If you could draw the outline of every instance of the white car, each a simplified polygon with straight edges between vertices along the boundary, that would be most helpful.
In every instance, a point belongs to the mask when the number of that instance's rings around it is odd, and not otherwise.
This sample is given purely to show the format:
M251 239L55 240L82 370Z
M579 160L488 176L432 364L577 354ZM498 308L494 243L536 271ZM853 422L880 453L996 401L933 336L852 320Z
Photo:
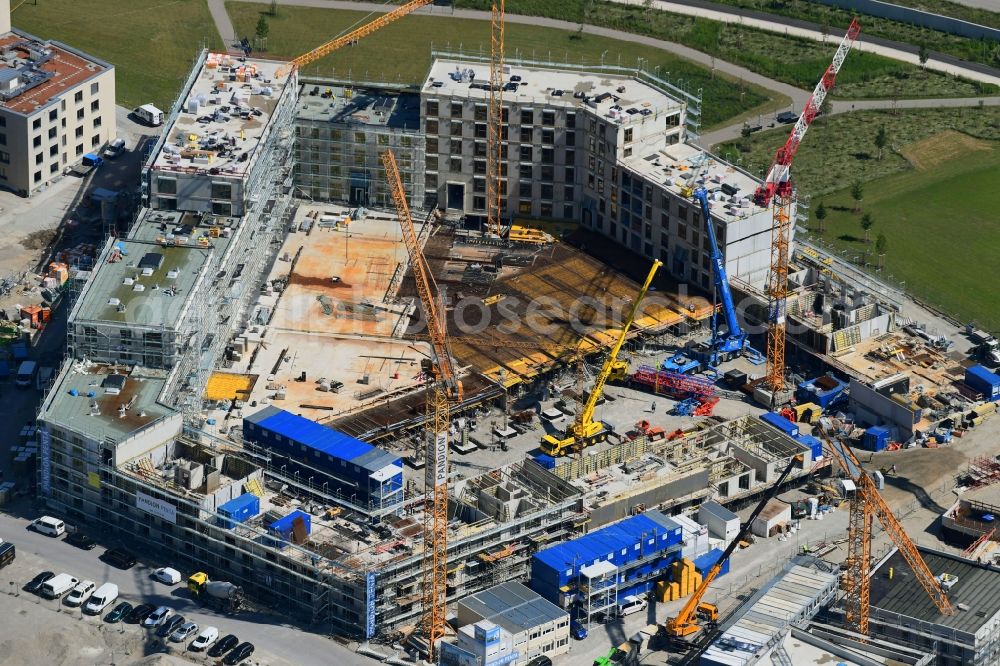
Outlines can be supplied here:
M200 651L204 650L214 643L218 639L219 633L218 628L211 626L206 626L190 645L190 649L193 651Z
M198 626L196 623L188 621L180 625L169 637L170 641L179 643L184 641L198 630Z
M115 138L104 151L104 158L114 158L119 156L125 151L126 145L125 139L121 138Z
M96 588L96 584L92 581L88 580L84 580L79 583L68 595L65 600L66 605L74 607L79 607L89 598Z
M174 614L174 611L168 607L160 606L143 621L143 627L156 627L162 624L168 618Z
M181 581L181 574L175 569L167 567L162 567L155 570L152 575L153 578L158 581L168 585L175 585Z

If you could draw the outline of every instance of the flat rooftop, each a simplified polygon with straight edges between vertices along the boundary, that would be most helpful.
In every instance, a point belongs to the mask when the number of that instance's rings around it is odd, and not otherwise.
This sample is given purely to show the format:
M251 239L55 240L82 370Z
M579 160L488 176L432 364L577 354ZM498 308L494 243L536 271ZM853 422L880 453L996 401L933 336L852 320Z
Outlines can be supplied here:
M255 161L255 154L267 132L282 92L289 79L287 74L277 79L276 73L285 63L274 61L240 58L224 54L210 53L180 106L180 111L174 122L164 130L165 138L162 148L153 161L153 169L243 176Z
M119 240L101 256L75 309L77 321L106 321L153 327L174 327L179 323L211 258L212 248L193 245L166 245L158 243L129 240Z
M504 100L546 105L574 106L602 116L610 116L612 107L617 105L625 109L624 124L628 124L633 116L637 119L652 113L662 113L680 109L684 106L679 100L647 84L630 77L606 74L509 65L507 77L520 77L516 90L504 90ZM423 93L429 95L440 94L486 101L489 97L488 83L489 75L489 64L447 59L439 59L434 61L422 88ZM583 95L588 96L589 102L584 102Z
M637 145L632 156L624 159L624 165L647 180L662 183L667 190L682 197L682 189L694 185L701 185L708 191L711 212L714 219L722 222L733 223L764 211L753 203L752 195L760 181L737 167L691 144L680 143L671 145ZM723 191L723 186L734 189L731 195Z
M871 606L875 617L876 610L888 613L894 623L896 614L962 632L975 633L985 626L992 624L1000 609L1000 569L917 546L932 575L939 576L946 573L958 579L946 592L953 606L965 605L969 611L957 610L953 616L942 616L917 580L900 552L896 550L878 566L871 576ZM891 566L895 573L891 581L886 573Z
M568 613L517 581L510 581L464 598L459 602L484 620L489 621L502 628L512 635L516 635L542 625L568 618Z
M398 93L354 87L306 84L301 87L296 114L299 120L324 122L415 131L420 130L420 96L414 93Z
M158 402L158 398L165 384L167 374L139 367L115 366L78 361L70 364L49 393L42 407L40 418L80 432L97 441L110 437L117 440L133 434L137 430L158 420L176 413L173 409Z
M0 49L4 64L0 69L0 78L3 82L4 91L0 96L4 108L27 116L58 98L66 91L113 67L109 64L86 55L57 42L43 41L25 34L12 32L0 37Z

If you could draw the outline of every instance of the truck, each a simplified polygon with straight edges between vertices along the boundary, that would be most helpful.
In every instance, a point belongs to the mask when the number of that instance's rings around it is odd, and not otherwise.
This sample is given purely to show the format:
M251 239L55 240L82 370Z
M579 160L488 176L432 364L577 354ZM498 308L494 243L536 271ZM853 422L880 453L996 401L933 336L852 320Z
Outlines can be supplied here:
M970 339L973 342L977 344L982 344L995 339L993 335L981 329L976 328L973 323L966 324L966 334Z
M243 599L243 591L241 587L230 582L224 581L211 581L206 572L196 572L189 577L187 584L188 590L195 599L218 610L233 613L239 610Z
M1000 342L991 334L983 330L975 328L973 324L966 324L966 333L972 342L977 343L973 351L974 356L988 366L993 367L1000 365Z
M21 363L18 369L15 379L15 386L22 388L27 388L31 387L34 381L37 370L37 362L28 360Z
M87 153L82 157L81 162L72 168L72 173L82 178L86 176L95 169L103 165L104 161L102 157L94 153Z
M152 126L158 126L163 124L164 118L164 113L156 107L151 104L146 104L133 109L133 114L137 119L146 124Z
M1 569L14 561L16 554L16 549L14 544L9 542L4 542L0 539L0 569Z

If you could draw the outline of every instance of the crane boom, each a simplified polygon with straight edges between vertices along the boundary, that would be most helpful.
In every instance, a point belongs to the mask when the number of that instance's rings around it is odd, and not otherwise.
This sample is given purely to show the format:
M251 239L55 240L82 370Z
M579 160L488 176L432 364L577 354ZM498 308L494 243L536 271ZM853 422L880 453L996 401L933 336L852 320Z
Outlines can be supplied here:
M875 483L865 471L851 449L839 439L830 439L824 436L825 442L842 468L854 482L857 488L855 496L851 503L848 567L845 577L846 586L845 605L847 620L860 633L867 635L869 620L869 576L871 529L872 518L876 518L895 545L934 604L943 615L953 615L955 611L945 592L924 561L916 547L878 491Z
M776 193L788 194L790 189L790 166L800 144L810 125L819 112L825 98L834 85L837 76L861 29L858 19L854 18L839 46L832 61L818 83L799 117L786 142L776 153L770 169L763 184L757 188L754 194L754 201L757 205L765 208L769 206L772 198Z
M491 21L491 52L489 86L489 101L487 122L487 232L500 237L503 232L502 214L503 210L503 191L502 186L503 166L503 139L503 114L505 5L504 0L497 0L492 4Z
M713 354L721 353L725 355L729 355L742 353L747 341L747 335L740 326L728 280L724 258L719 248L717 241L714 221L712 217L706 191L702 186L693 191L693 196L700 204L711 248L711 260L713 267L713 277L716 289L721 294L728 331L725 335L712 340Z
M768 503L777 493L781 485L791 472L797 462L802 460L802 456L793 456L775 482L761 499L748 518L742 525L739 532L726 548L719 559L704 576L698 589L693 593L677 616L669 619L665 626L666 632L670 637L677 638L688 636L698 631L699 627L697 620L697 608L712 582L719 574L725 563L747 535L753 523Z
M410 1L388 12L350 32L327 42L293 59L277 71L276 78L280 78L297 68L311 63L325 56L342 47L352 43L411 13L421 7L429 4L434 0L410 0Z
M662 266L662 261L654 260L645 281L635 299L628 317L624 323L620 333L597 377L585 404L571 426L567 428L564 438L560 439L552 435L546 435L542 438L541 447L544 453L551 455L562 455L566 449L586 446L599 440L595 439L607 433L602 423L593 421L594 410L606 383L615 368L618 355L644 298L658 269Z

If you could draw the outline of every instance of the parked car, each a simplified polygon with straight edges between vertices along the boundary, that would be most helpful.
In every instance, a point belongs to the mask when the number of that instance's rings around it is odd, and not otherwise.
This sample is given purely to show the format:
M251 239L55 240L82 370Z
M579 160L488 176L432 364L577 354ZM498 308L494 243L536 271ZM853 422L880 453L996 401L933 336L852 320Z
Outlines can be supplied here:
M118 586L114 583L106 582L95 590L90 596L86 604L83 609L84 613L95 615L100 613L118 598L119 592Z
M588 632L586 628L576 620L571 620L570 625L570 630L571 636L577 640L583 640L588 637Z
M23 589L27 592L37 594L40 592L43 584L55 576L54 572L48 571L44 571L38 574L27 583L25 585Z
M233 666L238 664L252 655L255 649L253 643L245 642L240 644L227 654L222 662L228 666Z
M144 603L135 607L125 616L124 621L130 624L137 624L142 623L157 609L153 604Z
M213 657L220 657L234 647L240 643L239 639L234 635L230 634L217 641L208 651L208 656Z
M65 525L63 521L49 516L42 516L31 523L31 527L36 531L43 534L54 537L58 537L65 533Z
M174 615L174 611L168 607L164 606L160 606L151 613L141 622L144 627L155 627L159 626L170 617Z
M65 542L76 547L86 550L91 550L95 548L97 543L81 532L77 531L70 534L64 539Z
M134 610L132 605L127 602L120 602L108 613L104 617L105 622L112 623L116 623L127 619Z
M169 641L180 643L184 641L198 630L198 626L196 623L188 621L176 628L174 632L170 634Z
M166 619L156 630L156 635L162 638L166 638L187 621L182 615L176 614Z
M80 606L89 598L96 588L96 584L92 581L88 580L83 580L76 585L69 593L65 600L66 605L74 607Z
M527 662L526 666L552 666L553 662L547 655L541 655L534 658Z
M155 570L152 574L153 579L168 585L174 585L180 582L181 578L181 574L175 569L167 567L162 567Z
M126 143L125 139L121 138L115 138L104 151L104 157L112 159L118 157L125 151Z
M218 639L219 632L217 628L213 626L206 626L195 639L190 646L191 651L200 651L204 650Z
M131 569L136 563L136 559L134 555L127 551L119 549L109 549L102 554L101 559L115 567L124 570Z
M776 119L779 123L788 124L797 122L799 116L793 112L782 112L776 115Z

